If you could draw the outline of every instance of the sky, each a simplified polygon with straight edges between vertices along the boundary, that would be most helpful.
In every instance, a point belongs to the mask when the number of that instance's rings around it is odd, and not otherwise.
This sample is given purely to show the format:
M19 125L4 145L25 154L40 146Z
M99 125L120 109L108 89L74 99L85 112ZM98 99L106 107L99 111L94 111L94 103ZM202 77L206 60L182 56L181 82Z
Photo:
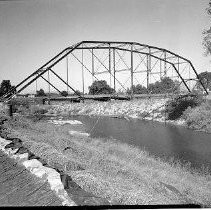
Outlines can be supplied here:
M15 0L11 1L0 1L0 80L9 79L13 85L17 84L27 76L33 72L63 49L75 43L85 40L128 41L132 41L152 45L170 50L190 60L195 67L198 73L205 71L211 71L211 57L205 57L202 42L203 38L202 33L204 29L208 29L211 25L210 20L205 10L208 6L209 0L108 0Z

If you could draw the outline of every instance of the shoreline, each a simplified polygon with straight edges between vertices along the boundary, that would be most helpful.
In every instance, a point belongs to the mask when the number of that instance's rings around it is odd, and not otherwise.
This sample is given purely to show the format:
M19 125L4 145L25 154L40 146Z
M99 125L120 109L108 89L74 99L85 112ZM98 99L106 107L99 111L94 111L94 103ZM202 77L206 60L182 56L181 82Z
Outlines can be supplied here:
M43 116L48 117L71 117L69 118L76 116L81 116L98 117L104 117L115 118L129 120L127 121L134 120L141 120L149 122L157 122L163 124L168 124L172 125L186 127L184 128L190 129L194 131L199 131L187 127L184 119L172 120L166 120L158 118L157 120L156 118L154 119L150 118L146 119L145 117L145 119L138 117L130 116L124 115L126 116L117 115L99 114L91 114L93 115L87 114L76 114L68 115L50 114L43 114Z
M23 153L19 153L20 148L23 148L20 144L19 147L15 147L11 146L10 148L10 145L14 144L12 140L7 140L0 137L0 149L4 154L8 156L8 158L14 159L17 164L19 164L23 166L32 174L39 178L41 181L46 182L49 184L51 189L55 194L62 202L63 207L64 206L74 206L76 205L67 195L66 191L65 191L61 181L60 180L60 176L57 171L52 168L46 167L39 160L35 158L34 159L30 159L29 154L27 151Z
M93 201L97 206L101 202L107 201L110 205L116 205L159 204L171 204L192 203L211 206L210 200L211 194L209 187L209 181L211 174L207 172L207 169L197 170L176 160L167 160L151 155L145 150L117 141L112 141L112 139L96 138L91 137L81 129L77 128L76 123L77 119L67 119L76 116L105 117L122 119L130 121L135 120L142 120L162 124L185 127L185 120L169 121L165 121L164 101L151 100L151 102L136 100L125 102L99 102L79 104L47 105L36 105L27 110L28 116L19 113L9 120L4 127L12 131L12 135L23 140L24 146L36 155L48 162L51 161L51 167L58 166L60 171L62 169L76 185L86 192L94 194L94 200L99 199L103 199L97 204ZM62 120L71 121L75 121L68 124L63 123ZM49 124L44 117L49 118ZM154 198L150 200L152 194ZM202 188L200 192L197 189ZM86 204L83 201L82 205Z
M19 165L25 168L29 173L38 178L41 182L49 184L51 190L55 195L61 202L62 206L79 206L84 204L88 206L96 205L101 202L103 206L110 206L110 203L102 199L98 198L94 198L95 196L87 192L82 189L74 182L70 176L63 171L56 167L53 167L40 157L34 154L27 148L22 144L22 140L18 138L11 138L6 135L2 133L1 128L0 129L0 151L4 153L8 158L12 159ZM76 194L80 197L84 197L86 201L78 199L73 195L75 190L77 194L78 188L81 195ZM75 198L76 202L72 199Z
M209 193L202 192L203 196L198 197L195 189L195 181L193 186L193 179L202 184L206 191L207 185L204 175L199 175L198 172L194 174L181 166L163 162L163 161L152 157L143 151L118 142L105 142L98 139L93 139L86 135L77 135L73 132L68 133L69 139L65 144L63 135L66 131L71 129L67 126L50 125L51 123L37 121L32 123L28 128L28 121L21 121L21 124L17 122L11 122L16 130L16 133L12 133L18 138L23 138L24 145L30 145L27 148L40 158L47 157L48 153L38 156L41 154L38 150L32 149L39 145L40 149L43 147L42 151L49 150L51 144L57 143L54 148L59 152L64 151L63 155L70 158L70 161L77 161L81 158L83 169L75 170L66 173L76 184L89 193L94 193L96 199L102 202L95 205L109 204L104 201L105 197L111 205L123 205L152 204L156 205L164 203L167 204L182 204L193 203L202 205L208 202L207 197ZM186 177L184 182L190 186L193 191L189 196L185 195L185 190L184 183L177 179L176 185L173 180L181 174ZM48 137L52 129L61 130L63 134L58 134L60 140L58 145L57 137L52 133L55 139ZM42 140L49 138L48 142L39 140L44 130L47 136ZM114 154L108 151L114 150L117 155L114 160ZM133 155L135 159L133 164L129 160ZM150 201L150 195L155 196L155 200ZM78 151L76 156L72 156L74 151ZM61 158L57 158L60 163L63 168ZM158 173L157 177L155 180L153 173ZM168 194L169 198L166 197L166 191L170 190ZM127 186L130 190L123 190ZM158 191L154 192L154 186ZM89 159L92 153L93 158ZM58 150L62 146L63 150ZM94 165L89 166L89 162ZM47 143L50 144L46 149ZM116 176L119 177L115 182ZM138 185L144 185L140 188ZM54 153L53 150L49 154ZM85 155L84 158L80 155ZM160 191L161 188L165 191ZM165 177L162 176L164 172ZM33 139L33 145L31 140ZM10 125L8 128L11 129Z
M198 129L187 125L187 120L182 117L176 120L165 120L166 116L165 109L165 105L168 99L156 100L158 99L153 99L149 101L145 100L140 100L136 100L123 102L116 101L108 102L96 102L90 103L90 102L79 104L70 103L68 104L62 103L60 104L50 105L46 108L42 106L39 108L46 110L45 116L51 116L53 117L58 116L69 117L78 115L83 116L94 116L99 117L103 116L107 117L131 120L135 119L142 120L158 122L163 124L167 124L171 125L180 126L193 131L200 132L211 133L211 131L204 128L200 128Z
M66 115L48 114L43 114L44 117L65 117L69 118L76 116L81 116L98 117L104 117L115 118L122 119L130 121L131 120L142 120L148 122L152 122L159 123L163 125L167 124L170 125L182 127L189 130L196 132L200 132L208 134L211 134L211 132L205 131L207 130L198 129L194 129L187 126L185 121L184 119L172 120L163 120L157 119L151 120L153 119L144 119L136 117L127 116L109 115L96 115L80 114Z

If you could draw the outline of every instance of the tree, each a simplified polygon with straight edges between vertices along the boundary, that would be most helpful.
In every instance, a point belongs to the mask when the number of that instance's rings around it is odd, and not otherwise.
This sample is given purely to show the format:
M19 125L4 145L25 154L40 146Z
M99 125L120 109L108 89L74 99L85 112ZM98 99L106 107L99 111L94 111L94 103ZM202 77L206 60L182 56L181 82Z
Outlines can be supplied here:
M118 89L117 94L121 95L124 94L124 91L120 89Z
M208 71L204 72L203 72L199 74L199 80L202 82L206 89L208 89L208 87L211 91L211 72L206 72ZM202 89L201 83L198 81L197 82L197 89Z
M165 77L160 80L162 81L157 81L154 83L149 84L148 91L151 93L155 94L170 93L174 92L174 93L179 91L178 82L179 81L174 81L170 78L169 77Z
M179 91L179 81L176 80L174 81L168 77L165 77L160 80L162 81L157 81L154 83L149 84L148 88L145 87L139 84L135 86L134 84L133 87L133 93L136 94L145 94L150 93L155 94L170 93L175 92L173 93L178 93ZM131 94L131 88L129 89L128 87L127 92L129 94Z
M89 88L89 94L94 94L92 95L99 94L110 94L115 92L114 89L109 86L105 80L101 80L97 81L94 81L91 86L87 87Z
M10 80L3 80L0 86L0 98L2 96L9 91L9 90L14 89L11 94L15 93L16 92L15 87L16 86L11 86Z
M61 94L61 96L67 97L68 96L68 92L66 91L62 91Z
M39 89L41 90L36 91L36 97L39 97L46 96L46 95L43 89Z
M82 95L82 93L78 90L77 89L74 93L74 95Z
M165 106L165 111L167 114L167 118L170 120L175 120L182 116L184 111L189 107L193 108L194 107L199 105L203 102L203 98L201 95L193 94L189 94L185 95L178 95L168 101L167 102Z
M204 38L203 39L203 45L205 49L205 55L211 55L211 26L210 29L207 30L207 29L203 31ZM206 9L209 16L210 18L211 16L211 0L210 0L208 8Z
M139 84L135 85L133 85L132 88L134 94L147 94L148 93L147 88ZM131 94L132 90L131 92L131 88L129 89L127 89L127 93L130 94Z

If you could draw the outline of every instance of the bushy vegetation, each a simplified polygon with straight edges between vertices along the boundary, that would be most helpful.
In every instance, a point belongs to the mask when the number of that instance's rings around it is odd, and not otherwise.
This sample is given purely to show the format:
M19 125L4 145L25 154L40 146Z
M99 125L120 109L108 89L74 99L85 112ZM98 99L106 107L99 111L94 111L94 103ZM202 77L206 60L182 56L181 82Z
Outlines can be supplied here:
M61 96L67 97L68 96L68 92L66 91L62 91L61 94Z
M11 94L15 92L16 90L15 91L15 86L12 86L10 82L10 80L3 80L0 86L0 98L2 96L10 90L14 89L13 90L11 93Z
M158 81L154 83L150 84L149 83L148 92L154 94L171 93L175 93L179 91L178 82L179 81L174 81L168 77L165 77L160 80L162 81Z
M41 89L36 91L36 97L39 97L46 96L46 94L42 88Z
M70 95L78 96L83 94L78 90L75 90L75 92L74 93L70 93ZM64 97L67 97L69 95L67 91L62 91L60 95Z
M33 107L32 105L28 111L28 114L31 116L34 121L36 121L42 119L44 116L43 115L48 112L47 110L49 106L48 106L44 108L44 106L40 105L33 105Z
M28 110L30 106L30 102L28 98L13 98L10 102L10 103L12 106L13 112L23 112L27 110L27 108Z
M190 106L184 113L184 117L186 121L186 123L189 128L198 130L205 131L211 133L211 103L207 102L203 103L201 105L194 108L190 108Z
M91 86L87 87L89 88L89 94L94 94L92 95L101 94L109 94L114 93L114 89L109 86L105 80L101 80L97 81L94 81Z
M84 94L78 90L76 90L73 94L73 95L77 95L78 96Z
M128 95L129 94L133 91L134 94L149 94L147 93L156 94L173 93L179 92L178 81L174 81L168 77L165 77L160 80L162 81L157 81L154 83L149 84L149 86L147 89L146 87L139 84L137 85L133 85L132 90L128 88L127 91Z
M204 45L206 55L211 55L211 26L209 29L205 29L203 32L204 37L203 42L203 47ZM207 9L207 13L211 19L211 1L209 1L209 5Z
M203 84L205 88L211 90L211 72L204 71L206 72L201 72L199 75L199 79ZM200 82L198 80L197 82L197 87L199 90L203 90Z
M177 96L170 100L166 103L166 107L167 119L171 120L175 120L181 117L182 116L184 111L189 107L193 108L201 104L203 100L202 96L193 94L190 94L186 95L181 95Z
M146 87L139 84L135 85L133 85L132 88L132 91L131 88L129 89L128 87L127 92L129 94L131 94L132 92L133 89L133 93L135 94L147 94L148 92L148 91Z

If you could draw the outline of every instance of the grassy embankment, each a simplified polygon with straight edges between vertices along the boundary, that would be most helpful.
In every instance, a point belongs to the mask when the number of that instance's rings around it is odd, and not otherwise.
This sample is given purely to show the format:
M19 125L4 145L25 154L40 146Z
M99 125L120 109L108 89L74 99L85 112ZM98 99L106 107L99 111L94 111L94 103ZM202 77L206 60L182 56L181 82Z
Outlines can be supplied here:
M51 165L61 169L71 176L73 180L85 190L91 192L97 196L107 198L111 203L128 204L188 204L193 203L207 206L211 206L211 175L203 171L194 171L188 167L172 160L165 162L158 158L150 155L145 151L113 140L99 139L93 139L89 137L70 136L69 131L76 128L72 125L65 125L61 126L39 121L35 122L20 116L16 116L4 123L4 128L2 132L11 137L19 137L23 142L24 146L38 156L45 160ZM78 103L75 107L79 107Z

